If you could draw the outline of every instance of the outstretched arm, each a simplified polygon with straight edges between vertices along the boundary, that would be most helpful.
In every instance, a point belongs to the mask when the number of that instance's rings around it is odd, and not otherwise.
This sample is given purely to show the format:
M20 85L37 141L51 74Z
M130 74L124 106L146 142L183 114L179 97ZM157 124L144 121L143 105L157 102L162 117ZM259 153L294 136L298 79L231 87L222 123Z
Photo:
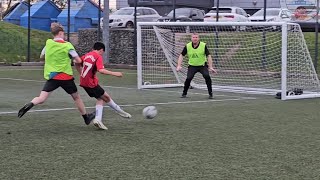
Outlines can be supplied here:
M117 77L121 77L124 75L120 72L115 72L104 69L99 69L98 72L102 74L115 76Z

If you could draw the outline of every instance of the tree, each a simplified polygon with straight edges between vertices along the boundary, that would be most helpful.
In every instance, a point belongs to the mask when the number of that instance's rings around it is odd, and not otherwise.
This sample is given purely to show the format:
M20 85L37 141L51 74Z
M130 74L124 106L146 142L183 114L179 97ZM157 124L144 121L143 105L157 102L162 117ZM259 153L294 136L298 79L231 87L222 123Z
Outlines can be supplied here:
M60 8L62 9L66 7L68 2L68 0L50 0L52 1Z
M6 11L8 11L11 7L12 0L9 0L8 5Z

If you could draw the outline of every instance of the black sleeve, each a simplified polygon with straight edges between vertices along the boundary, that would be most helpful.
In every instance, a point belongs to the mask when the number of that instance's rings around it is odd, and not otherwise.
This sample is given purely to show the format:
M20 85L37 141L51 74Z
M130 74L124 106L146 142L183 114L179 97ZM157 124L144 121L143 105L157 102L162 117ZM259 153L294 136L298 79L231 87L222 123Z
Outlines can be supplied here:
M206 45L205 46L205 53L207 57L208 55L209 57L210 53Z
M187 50L186 45L181 53L181 55L185 56L187 54Z

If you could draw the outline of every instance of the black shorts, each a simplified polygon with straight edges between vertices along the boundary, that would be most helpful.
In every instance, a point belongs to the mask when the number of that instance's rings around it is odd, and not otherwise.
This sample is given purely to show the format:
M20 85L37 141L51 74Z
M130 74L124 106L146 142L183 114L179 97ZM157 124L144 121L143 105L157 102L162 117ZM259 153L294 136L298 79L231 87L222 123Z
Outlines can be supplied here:
M51 79L47 81L46 82L44 86L42 91L49 92L51 92L60 87L62 87L68 94L72 94L77 92L77 88L75 84L73 79L71 80L59 80Z
M105 92L106 91L102 88L100 87L102 86L98 85L97 86L93 88L87 87L83 87L89 96L92 97L97 98L95 99L101 98L101 97Z

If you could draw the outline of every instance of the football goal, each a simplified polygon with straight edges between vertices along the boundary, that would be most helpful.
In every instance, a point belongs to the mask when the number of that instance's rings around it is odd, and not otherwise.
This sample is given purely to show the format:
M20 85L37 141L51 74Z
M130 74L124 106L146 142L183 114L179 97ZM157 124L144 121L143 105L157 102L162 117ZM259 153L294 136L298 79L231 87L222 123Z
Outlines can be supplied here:
M182 70L178 72L176 70L177 61L180 54L187 43L191 41L192 32L200 35L200 41L205 42L213 59L213 63L217 73L211 74L214 91L221 91L245 93L267 94L274 95L277 93L281 94L281 100L320 97L320 86L318 77L316 72L302 32L300 26L297 24L282 22L212 22L208 23L202 22L139 22L137 28L137 52L138 88L152 88L175 87L182 86L186 77L188 64L188 56L184 57ZM199 72L194 78L191 84L194 88L206 89L205 81Z

